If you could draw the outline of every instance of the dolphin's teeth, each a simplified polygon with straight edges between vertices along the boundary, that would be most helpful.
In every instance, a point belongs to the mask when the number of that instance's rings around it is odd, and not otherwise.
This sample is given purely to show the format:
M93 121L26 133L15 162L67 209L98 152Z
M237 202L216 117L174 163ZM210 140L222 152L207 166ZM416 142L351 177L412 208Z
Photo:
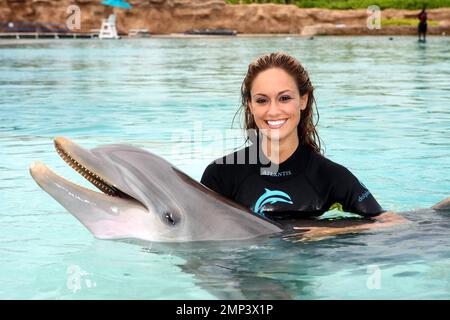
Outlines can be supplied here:
M68 153L63 149L57 145L56 150L60 156L66 163L91 183L107 195L110 196L119 196L118 191L114 187L109 185L108 183L95 173L90 170L80 163L75 159Z

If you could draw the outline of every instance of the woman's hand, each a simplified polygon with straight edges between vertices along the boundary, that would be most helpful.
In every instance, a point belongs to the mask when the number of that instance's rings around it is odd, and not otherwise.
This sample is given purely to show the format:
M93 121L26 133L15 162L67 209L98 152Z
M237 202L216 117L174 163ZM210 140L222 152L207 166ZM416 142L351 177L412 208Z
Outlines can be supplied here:
M295 233L284 237L284 239L294 242L307 241L315 241L324 239L339 234L350 233L354 233L372 229L383 228L393 226L410 221L390 211L388 211L372 218L372 221L365 223L363 222L357 225L345 226L333 226L327 227L324 221L324 226L314 227L315 226L307 227L292 227L297 232Z
M411 221L407 219L400 216L396 214L392 211L387 211L373 218L377 223L373 226L376 228L383 227L387 227L393 225L395 225L406 222L407 222Z

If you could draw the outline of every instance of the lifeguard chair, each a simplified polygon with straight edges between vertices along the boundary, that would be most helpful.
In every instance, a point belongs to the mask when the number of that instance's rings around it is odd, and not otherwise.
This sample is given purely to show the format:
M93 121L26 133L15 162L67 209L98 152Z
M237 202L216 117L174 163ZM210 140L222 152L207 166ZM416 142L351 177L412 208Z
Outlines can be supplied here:
M99 39L120 39L117 33L116 22L116 17L113 10L116 7L120 8L129 9L132 7L130 4L123 0L105 0L100 3L110 7L110 14L108 18L102 20L102 24L99 33Z
M118 36L116 26L116 17L114 14L110 14L108 18L102 20L102 24L99 33L99 39L120 39L120 36Z

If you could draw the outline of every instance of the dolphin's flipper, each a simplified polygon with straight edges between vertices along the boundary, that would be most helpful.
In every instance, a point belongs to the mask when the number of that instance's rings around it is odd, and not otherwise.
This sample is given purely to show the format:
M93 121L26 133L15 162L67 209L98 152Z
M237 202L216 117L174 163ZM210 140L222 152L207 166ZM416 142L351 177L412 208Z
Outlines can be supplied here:
M447 197L447 198L437 203L433 206L431 208L435 210L450 210L450 197Z

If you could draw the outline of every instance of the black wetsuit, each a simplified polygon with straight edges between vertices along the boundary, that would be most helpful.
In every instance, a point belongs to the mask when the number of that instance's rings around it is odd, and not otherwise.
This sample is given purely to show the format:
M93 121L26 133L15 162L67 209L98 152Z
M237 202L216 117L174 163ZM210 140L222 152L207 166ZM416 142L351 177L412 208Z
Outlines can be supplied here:
M299 218L318 216L331 209L337 208L342 211L351 212L367 217L378 215L384 211L366 187L345 167L334 162L315 152L311 147L300 144L296 151L275 170L270 168L270 162L261 151L255 160L255 145L242 149L211 163L204 171L201 181L204 185L228 198L240 203L257 214L263 215L270 219ZM248 155L252 154L253 158Z

